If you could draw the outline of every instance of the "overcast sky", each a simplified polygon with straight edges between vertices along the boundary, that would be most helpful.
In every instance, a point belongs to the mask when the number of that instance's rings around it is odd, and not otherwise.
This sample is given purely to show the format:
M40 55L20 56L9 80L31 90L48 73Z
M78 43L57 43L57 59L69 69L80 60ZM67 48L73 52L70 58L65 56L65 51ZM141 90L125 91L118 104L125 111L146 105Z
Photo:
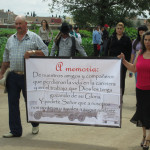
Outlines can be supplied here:
M38 15L36 16L52 16L51 12L50 14L48 3L51 1L46 2L42 2L42 0L0 0L0 9L4 9L4 11L7 11L8 9L18 15L26 15L28 11L31 15L31 12L36 11L34 12ZM57 13L57 17L58 15L63 16L63 14L61 14ZM52 15L56 16L54 15L56 15L56 13Z

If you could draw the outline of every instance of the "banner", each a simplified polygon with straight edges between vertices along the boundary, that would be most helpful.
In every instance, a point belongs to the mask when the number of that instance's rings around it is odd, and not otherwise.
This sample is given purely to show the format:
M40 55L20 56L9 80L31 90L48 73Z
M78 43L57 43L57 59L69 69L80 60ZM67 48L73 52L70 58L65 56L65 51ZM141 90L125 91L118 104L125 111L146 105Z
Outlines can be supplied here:
M26 83L27 97L27 114L28 122L56 123L63 124L93 125L96 126L104 126L121 127L121 122L120 83L120 79L121 59L80 59L54 58L46 57L44 58L30 58L25 60Z

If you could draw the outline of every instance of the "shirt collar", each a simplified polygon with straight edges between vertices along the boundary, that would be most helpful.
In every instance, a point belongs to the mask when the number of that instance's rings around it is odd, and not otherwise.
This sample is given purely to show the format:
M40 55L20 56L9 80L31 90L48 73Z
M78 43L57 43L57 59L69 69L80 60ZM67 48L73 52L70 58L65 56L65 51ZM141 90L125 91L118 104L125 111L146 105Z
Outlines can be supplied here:
M26 34L25 34L23 39L30 39L30 31L28 29ZM17 38L17 31L14 35L15 38Z

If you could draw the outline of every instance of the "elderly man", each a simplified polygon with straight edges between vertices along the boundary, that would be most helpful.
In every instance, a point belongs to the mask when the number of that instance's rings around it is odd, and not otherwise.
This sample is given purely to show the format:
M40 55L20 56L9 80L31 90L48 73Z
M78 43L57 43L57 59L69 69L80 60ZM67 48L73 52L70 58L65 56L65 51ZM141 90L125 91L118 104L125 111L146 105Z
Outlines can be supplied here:
M47 56L48 54L48 47L46 46L38 35L32 32L27 29L27 25L26 18L23 16L17 16L15 19L15 25L17 32L17 33L13 35L8 39L3 56L3 61L0 73L0 79L2 79L5 72L8 67L10 67L10 72L7 78L6 85L8 93L9 116L9 124L10 132L6 134L3 135L4 138L19 137L22 135L22 128L20 116L19 102L20 96L20 92L22 91L24 97L26 100L25 95L24 74L24 58L27 59L32 55L37 56ZM37 123L32 123L33 129L32 127L32 132L33 134L37 134L39 130L39 124Z

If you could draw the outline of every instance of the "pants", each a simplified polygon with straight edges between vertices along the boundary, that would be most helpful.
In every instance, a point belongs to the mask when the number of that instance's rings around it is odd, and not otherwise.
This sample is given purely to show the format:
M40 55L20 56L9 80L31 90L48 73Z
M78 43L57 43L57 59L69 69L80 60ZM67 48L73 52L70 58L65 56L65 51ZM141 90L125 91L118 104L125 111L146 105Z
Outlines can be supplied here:
M99 51L97 49L97 44L94 44L94 56L99 56Z
M7 79L6 85L8 93L8 98L9 114L9 124L10 132L15 136L21 136L22 134L22 128L20 114L19 102L20 96L20 94L21 90L26 101L25 86L24 75L19 75L13 72L10 72ZM31 123L33 127L35 127L39 125L39 123Z
M106 53L106 49L108 41L107 39L103 39L103 53L105 54Z
M125 82L126 74L127 70L125 66L122 64L121 77L121 85L122 93L122 97L124 95L125 87Z
M42 41L48 46L49 44L49 42L45 40Z

